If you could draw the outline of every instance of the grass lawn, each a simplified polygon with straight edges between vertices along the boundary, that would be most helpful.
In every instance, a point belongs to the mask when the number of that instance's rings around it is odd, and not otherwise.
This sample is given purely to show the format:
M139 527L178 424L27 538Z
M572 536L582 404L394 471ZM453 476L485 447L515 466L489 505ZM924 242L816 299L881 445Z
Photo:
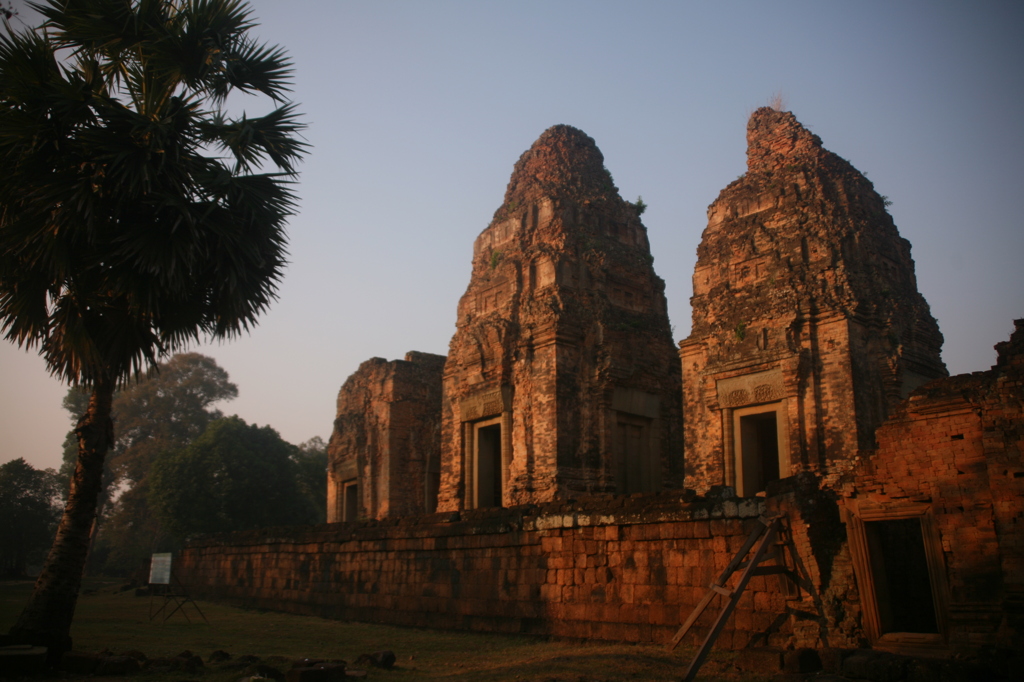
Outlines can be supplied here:
M671 653L663 646L567 642L522 636L459 633L346 622L288 614L246 610L208 602L198 602L209 623L203 622L189 604L190 625L179 613L166 622L149 620L150 598L134 596L134 591L116 592L119 583L88 579L79 598L72 634L76 650L88 652L140 650L150 658L172 657L187 649L206 660L212 651L221 649L235 656L249 653L286 672L292 660L304 658L344 659L351 664L361 654L387 649L397 654L394 670L369 669L367 679L394 682L430 680L489 682L520 680L535 682L598 682L681 679L694 649L679 649ZM5 632L13 625L33 586L29 581L0 581L0 632ZM237 670L220 670L212 663L200 674L144 671L131 677L146 682L201 680L208 682L235 682L243 675ZM698 680L747 680L770 679L732 672L729 652L713 653Z

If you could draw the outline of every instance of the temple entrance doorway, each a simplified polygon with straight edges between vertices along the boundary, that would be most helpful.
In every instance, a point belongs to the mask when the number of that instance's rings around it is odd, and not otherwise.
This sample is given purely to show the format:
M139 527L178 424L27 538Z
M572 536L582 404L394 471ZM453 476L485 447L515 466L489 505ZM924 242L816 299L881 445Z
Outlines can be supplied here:
M922 633L939 633L933 594L933 587L930 579L920 519L915 517L900 519L864 522L864 528L875 591L881 635L893 632Z
M475 425L474 430L475 477L474 484L474 508L503 507L503 495L502 430L500 418Z
M359 506L358 493L358 484L356 478L343 483L343 509L342 522L352 522L358 519Z
M650 419L619 413L616 421L615 440L616 466L615 475L616 493L621 494L630 494L654 490L654 462L652 462L650 442Z
M765 490L768 483L790 475L785 424L781 419L782 415L781 404L773 404L734 410L733 433L736 470L735 481L737 492L741 497L749 497Z

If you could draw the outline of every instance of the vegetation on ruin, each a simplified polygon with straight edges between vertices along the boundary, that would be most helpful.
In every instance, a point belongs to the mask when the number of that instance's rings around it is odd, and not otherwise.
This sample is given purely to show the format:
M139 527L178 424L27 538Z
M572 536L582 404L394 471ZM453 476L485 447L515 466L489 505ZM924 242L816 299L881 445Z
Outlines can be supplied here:
M0 161L6 172L0 187L0 332L21 347L38 349L53 376L91 391L85 414L77 424L78 458L64 514L35 590L11 634L15 639L66 648L102 481L105 457L114 440L111 405L115 389L145 367L201 338L231 338L251 328L275 298L286 259L285 223L297 205L290 184L305 149L297 113L285 97L290 88L290 64L281 48L258 44L248 32L255 26L248 6L234 0L74 0L49 0L34 6L46 20L43 27L0 33ZM266 116L230 118L223 107L231 92L264 94L280 105Z

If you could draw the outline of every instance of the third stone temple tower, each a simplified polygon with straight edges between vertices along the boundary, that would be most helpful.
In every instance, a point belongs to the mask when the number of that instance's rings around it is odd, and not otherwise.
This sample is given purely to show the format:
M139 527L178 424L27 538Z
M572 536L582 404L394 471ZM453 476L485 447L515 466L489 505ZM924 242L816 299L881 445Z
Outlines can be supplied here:
M913 389L931 379L947 375L940 357L942 337L925 301L918 293L909 243L899 235L883 199L864 176L843 159L823 148L819 138L802 127L791 113L762 107L753 113L748 124L748 172L725 188L709 209L693 279L693 320L691 337L681 342L686 459L686 486L702 491L715 484L735 485L740 495L753 496L772 480L808 470L830 477L843 473L862 450L874 448L874 432L892 408Z
M573 127L556 125L545 132L517 162L501 207L474 244L471 281L458 306L458 320L444 372L441 472L438 511L501 506L558 499L582 492L632 493L682 485L682 449L680 439L680 374L668 320L663 281L654 273L648 240L638 206L621 199L593 139Z

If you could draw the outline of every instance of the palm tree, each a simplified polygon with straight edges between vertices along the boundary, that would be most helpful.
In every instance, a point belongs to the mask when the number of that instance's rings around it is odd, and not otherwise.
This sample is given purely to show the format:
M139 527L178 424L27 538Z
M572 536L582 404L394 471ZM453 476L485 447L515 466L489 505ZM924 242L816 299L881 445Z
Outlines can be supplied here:
M136 372L201 338L230 338L250 328L273 300L286 263L285 222L295 209L295 167L306 148L295 109L286 100L292 67L281 49L258 44L247 34L253 23L250 9L240 0L49 0L32 5L46 20L39 29L0 34L0 163L6 175L0 185L0 330L10 342L40 351L53 375L91 390L88 408L77 424L78 459L62 521L31 598L11 632L12 639L51 646L51 653L66 650L106 456L114 435L110 412L112 392ZM231 92L269 95L277 108L266 116L230 118L223 111Z

